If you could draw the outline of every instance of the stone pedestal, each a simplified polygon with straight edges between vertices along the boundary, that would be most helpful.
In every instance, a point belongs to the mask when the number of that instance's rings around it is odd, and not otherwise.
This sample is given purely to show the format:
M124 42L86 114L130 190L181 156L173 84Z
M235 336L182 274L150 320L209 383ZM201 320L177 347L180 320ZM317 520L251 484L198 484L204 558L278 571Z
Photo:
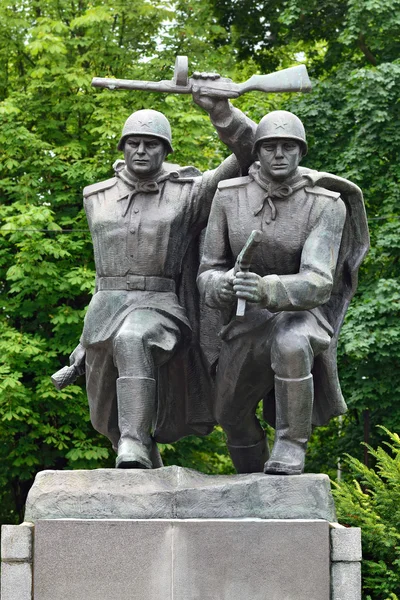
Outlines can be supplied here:
M25 519L31 524L2 527L2 600L148 600L306 600L361 600L360 566L361 554L360 529L347 529L337 524L328 478L323 475L307 475L291 477L262 475L208 476L176 466L150 471L135 470L53 471L40 473L28 497Z

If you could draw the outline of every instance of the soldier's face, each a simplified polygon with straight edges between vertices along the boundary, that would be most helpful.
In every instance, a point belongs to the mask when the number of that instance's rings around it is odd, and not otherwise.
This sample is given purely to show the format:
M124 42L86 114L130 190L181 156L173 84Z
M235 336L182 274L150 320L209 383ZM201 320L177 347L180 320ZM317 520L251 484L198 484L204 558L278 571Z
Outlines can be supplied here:
M166 149L164 144L160 139L149 136L129 136L126 140L124 148L124 156L127 169L138 178L149 178L155 176L161 168L166 155Z
M273 180L280 181L284 180L292 175L296 170L302 157L302 149L299 143L294 140L281 138L282 139L270 139L260 143L258 150L258 156L261 166L261 173L268 178Z

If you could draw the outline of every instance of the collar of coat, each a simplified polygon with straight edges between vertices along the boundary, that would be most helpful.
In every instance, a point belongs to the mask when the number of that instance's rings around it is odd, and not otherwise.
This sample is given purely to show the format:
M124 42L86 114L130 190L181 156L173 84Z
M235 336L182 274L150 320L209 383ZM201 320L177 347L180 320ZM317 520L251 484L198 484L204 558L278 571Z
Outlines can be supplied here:
M194 178L200 176L201 172L194 167L190 166L182 167L179 165L165 162L154 180L148 180L148 182L159 184L168 180L179 183L193 181ZM129 186L135 188L139 182L143 181L135 177L128 171L124 160L116 160L113 166L116 177L120 179Z
M298 168L291 176L282 182L278 182L270 180L264 177L261 172L260 164L257 162L250 167L249 176L264 190L265 194L257 204L254 211L255 216L261 212L266 204L268 204L270 209L270 217L266 215L266 222L269 223L276 220L277 210L274 201L281 199L285 199L289 197L296 191L307 186L309 182L302 175Z

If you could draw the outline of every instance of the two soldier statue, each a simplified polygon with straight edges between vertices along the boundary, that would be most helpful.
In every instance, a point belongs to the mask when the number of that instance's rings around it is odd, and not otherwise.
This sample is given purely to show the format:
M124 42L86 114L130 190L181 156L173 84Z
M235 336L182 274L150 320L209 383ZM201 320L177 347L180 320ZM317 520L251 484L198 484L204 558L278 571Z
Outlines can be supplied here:
M292 112L276 111L266 115L257 126L225 99L193 91L193 100L208 112L220 138L233 153L217 169L202 174L196 169L164 161L174 151L170 125L164 114L151 110L136 111L126 120L118 146L125 158L116 162L113 178L84 188L84 205L93 241L96 270L96 288L87 313L80 343L69 358L77 374L85 371L91 418L94 428L109 438L117 454L117 468L155 468L163 465L155 442L169 443L187 435L208 435L217 421L226 432L229 451L237 473L301 474L312 427L346 411L336 368L336 345L343 318L356 287L358 267L368 248L368 231L361 191L351 181L298 166L308 148L303 124ZM265 418L277 431L271 454L255 410L262 399ZM251 260L241 261L241 251L253 230L257 232L258 243L252 250ZM237 300L246 305L243 317L236 318ZM202 233L207 225L201 259Z

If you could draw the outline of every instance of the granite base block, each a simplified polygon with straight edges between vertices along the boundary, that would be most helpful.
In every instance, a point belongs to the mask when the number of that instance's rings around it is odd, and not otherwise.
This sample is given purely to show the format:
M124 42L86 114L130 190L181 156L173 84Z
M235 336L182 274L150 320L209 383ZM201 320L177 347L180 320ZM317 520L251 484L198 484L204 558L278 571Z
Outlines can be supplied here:
M33 534L34 529L32 523L24 523L21 525L3 525L1 529L1 590L0 594L1 600L32 600L32 586Z
M38 474L27 498L25 521L35 522L39 519L56 519L69 518L94 519L213 518L309 519L322 519L332 522L337 520L328 476L309 474L298 476L267 476L261 473L246 475L218 476L206 475L190 469L173 466L152 470L130 470L102 469L90 471L44 471Z
M33 542L33 523L24 523L18 526L12 525L3 525L1 529L1 553L2 561L9 562L32 562Z
M90 520L39 520L36 525L35 543L34 600L153 600L279 600L330 600L329 524L323 521L217 520L169 520L120 520L112 521Z
M332 524L331 533L331 560L334 562L360 562L362 559L361 530L362 529L355 527L348 528L338 524Z
M1 600L32 600L32 564L26 563L9 563L3 562L1 569Z
M18 526L2 526L2 553L1 600L189 600L341 600L361 600L361 531L356 528L345 528L337 523L328 477L324 475L268 476L261 474L229 476L207 476L178 466L151 470L46 471L38 475L28 497L25 519L31 522Z
M331 571L331 600L361 600L361 562L337 562L332 564Z

